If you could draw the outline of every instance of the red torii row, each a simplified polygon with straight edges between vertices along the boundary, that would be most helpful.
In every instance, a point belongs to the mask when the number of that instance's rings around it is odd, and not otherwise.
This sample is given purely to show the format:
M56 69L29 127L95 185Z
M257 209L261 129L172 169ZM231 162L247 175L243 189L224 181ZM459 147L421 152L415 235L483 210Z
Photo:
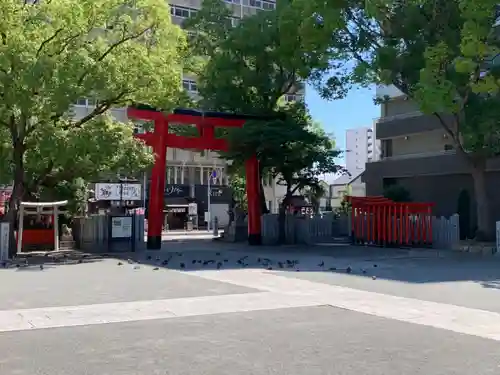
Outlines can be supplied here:
M203 112L192 110L178 109L167 115L160 111L148 106L136 106L127 108L128 119L154 121L154 131L135 135L153 149L155 160L152 171L149 196L148 223L148 232L147 249L160 249L163 219L164 195L166 175L166 163L167 147L202 150L227 151L228 145L225 139L215 138L215 127L242 127L246 121L253 119L258 120L269 119L260 116L236 115L217 112ZM261 217L259 164L258 159L254 156L246 161L246 188L248 204L248 241L250 245L261 245ZM196 125L200 136L196 137L181 136L169 133L169 124L182 125Z

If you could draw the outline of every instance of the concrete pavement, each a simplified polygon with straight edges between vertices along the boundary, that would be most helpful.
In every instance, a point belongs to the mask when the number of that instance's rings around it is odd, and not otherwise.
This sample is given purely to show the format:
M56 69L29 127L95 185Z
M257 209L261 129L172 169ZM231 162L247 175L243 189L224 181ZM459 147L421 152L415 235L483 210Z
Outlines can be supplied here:
M133 265L125 259L103 259L81 264L50 264L42 271L36 266L20 269L0 270L0 322L0 374L232 374L370 374L399 375L404 374L441 375L498 374L500 370L500 309L490 300L499 300L500 290L486 285L496 285L500 277L498 263L478 260L466 263L456 259L439 259L423 256L409 259L394 253L363 253L353 248L328 254L304 254L299 251L248 248L225 244L194 242L184 242L169 246L168 251L134 254Z

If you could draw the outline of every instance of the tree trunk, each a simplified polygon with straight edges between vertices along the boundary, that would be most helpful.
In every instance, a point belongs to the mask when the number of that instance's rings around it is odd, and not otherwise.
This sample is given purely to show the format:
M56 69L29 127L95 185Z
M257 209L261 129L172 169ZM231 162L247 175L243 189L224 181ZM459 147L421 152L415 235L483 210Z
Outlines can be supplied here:
M495 231L491 219L486 186L486 179L485 162L480 164L475 164L471 172L474 184L474 191L476 203L477 225L477 229L475 237L477 241L494 241L495 237Z
M18 210L20 202L24 194L24 165L23 161L24 153L24 146L22 141L16 138L13 141L13 152L14 174L13 189L9 204L9 210L7 214L7 217L10 224L9 243L9 256L11 257L16 255L17 251L17 243L15 237L15 232L17 228L18 214Z
M287 192L279 208L278 224L279 228L279 244L285 244L286 242L286 210L290 201L292 195L291 191L287 188Z
M260 200L261 210L261 214L268 214L269 212L267 205L264 189L262 180L263 170L261 163L259 163L259 171L260 191Z
M269 212L269 208L268 210L266 199L264 190L262 180L260 180L260 196L261 210L261 214L268 214Z

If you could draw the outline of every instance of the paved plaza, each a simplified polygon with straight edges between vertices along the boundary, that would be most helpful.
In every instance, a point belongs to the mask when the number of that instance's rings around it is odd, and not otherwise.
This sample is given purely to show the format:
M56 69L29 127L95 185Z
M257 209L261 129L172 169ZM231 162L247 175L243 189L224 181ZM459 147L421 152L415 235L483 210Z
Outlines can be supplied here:
M166 241L165 250L77 260L67 257L55 262L50 258L29 260L28 266L0 269L0 374L38 375L193 374L288 374L460 375L500 373L500 263L499 259L456 256L438 256L433 252L411 252L348 247L273 248L267 247L256 248L201 239Z

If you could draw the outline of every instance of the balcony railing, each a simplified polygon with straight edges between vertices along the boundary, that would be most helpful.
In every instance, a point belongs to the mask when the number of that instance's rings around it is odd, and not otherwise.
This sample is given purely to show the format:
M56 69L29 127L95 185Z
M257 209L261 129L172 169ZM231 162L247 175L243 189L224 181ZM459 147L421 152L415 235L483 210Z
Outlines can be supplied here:
M391 121L404 119L408 118L417 117L422 115L424 114L420 111L413 111L415 112L410 112L402 114L381 117L376 119L377 122L387 122Z
M401 160L419 158L423 158L439 156L450 155L456 154L456 150L442 150L444 151L425 152L408 154L400 155L394 155L389 157L385 157L381 156L379 160L375 160L369 161L367 162L381 162L395 160Z

